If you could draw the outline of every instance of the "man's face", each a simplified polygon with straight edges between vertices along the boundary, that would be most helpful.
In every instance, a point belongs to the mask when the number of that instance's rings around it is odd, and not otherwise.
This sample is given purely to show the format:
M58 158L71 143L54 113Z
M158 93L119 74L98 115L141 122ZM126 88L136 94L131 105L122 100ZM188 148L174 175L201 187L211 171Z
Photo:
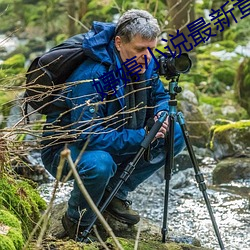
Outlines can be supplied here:
M146 71L145 64L145 59L144 55L146 55L148 65L152 57L148 49L147 50L148 47L153 51L156 46L157 42L157 39L149 40L143 39L140 35L136 35L129 43L125 43L123 42L121 37L117 36L115 38L115 45L120 54L122 61L125 63L126 59L130 59L135 56L136 56L136 60L138 64L142 65L143 68L142 68L140 72L141 74L145 72Z

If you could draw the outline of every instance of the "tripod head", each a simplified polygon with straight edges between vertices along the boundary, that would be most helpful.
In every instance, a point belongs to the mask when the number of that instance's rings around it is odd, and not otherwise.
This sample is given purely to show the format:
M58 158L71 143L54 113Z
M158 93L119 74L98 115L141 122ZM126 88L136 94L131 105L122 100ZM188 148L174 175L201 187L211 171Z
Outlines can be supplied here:
M182 89L179 85L178 87L179 76L179 74L176 78L172 78L170 82L169 83L169 87L168 91L170 95L170 100L171 100L175 99L176 95L182 91Z

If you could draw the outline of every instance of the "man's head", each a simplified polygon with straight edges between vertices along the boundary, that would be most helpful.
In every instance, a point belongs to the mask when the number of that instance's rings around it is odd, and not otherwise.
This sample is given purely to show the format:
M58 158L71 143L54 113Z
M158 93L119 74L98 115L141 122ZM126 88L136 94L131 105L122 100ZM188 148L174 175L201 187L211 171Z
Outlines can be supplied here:
M145 73L145 59L144 55L146 55L148 63L151 59L151 55L148 50L148 46L152 50L156 47L157 41L157 37L160 33L160 29L156 19L152 15L146 11L142 10L129 10L122 15L117 23L115 39L115 45L120 54L122 60L125 61L135 56L138 63L143 66L141 73Z

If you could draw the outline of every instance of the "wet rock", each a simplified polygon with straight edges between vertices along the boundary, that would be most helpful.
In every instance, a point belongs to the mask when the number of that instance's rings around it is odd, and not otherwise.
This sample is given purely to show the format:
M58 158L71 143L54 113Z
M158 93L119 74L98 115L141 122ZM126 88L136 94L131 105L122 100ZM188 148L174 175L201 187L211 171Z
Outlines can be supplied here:
M219 162L213 172L213 183L216 184L227 183L233 180L243 179L249 179L250 177L250 158L228 158Z
M170 186L172 189L176 189L185 187L190 185L190 177L193 176L193 169L190 168L183 171L181 171L173 175L171 179Z

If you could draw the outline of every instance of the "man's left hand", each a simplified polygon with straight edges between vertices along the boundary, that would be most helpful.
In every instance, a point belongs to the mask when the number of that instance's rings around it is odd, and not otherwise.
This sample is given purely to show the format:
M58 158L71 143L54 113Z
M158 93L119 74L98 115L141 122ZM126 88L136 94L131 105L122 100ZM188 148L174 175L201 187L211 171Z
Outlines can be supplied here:
M164 138L165 138L166 133L169 131L169 124L168 120L169 122L168 116L167 116L161 127L157 133L155 137L155 139ZM165 112L163 111L162 111L158 113L157 114L154 118L155 123L156 122L160 116L162 112Z

